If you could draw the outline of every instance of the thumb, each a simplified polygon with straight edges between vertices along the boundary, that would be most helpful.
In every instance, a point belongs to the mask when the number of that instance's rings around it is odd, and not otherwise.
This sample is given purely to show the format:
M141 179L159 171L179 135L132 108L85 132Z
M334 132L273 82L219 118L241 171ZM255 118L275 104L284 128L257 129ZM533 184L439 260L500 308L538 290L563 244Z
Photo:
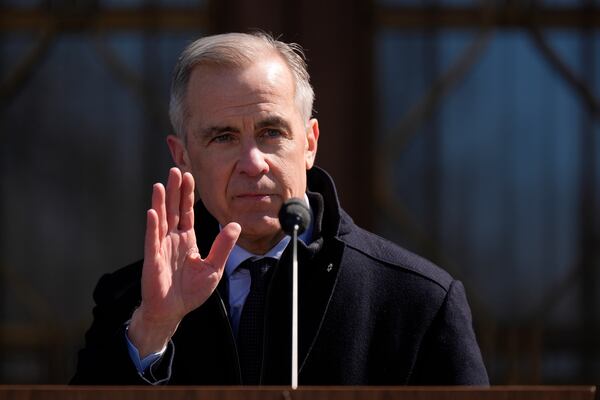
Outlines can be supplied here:
M241 226L237 223L232 222L226 225L217 236L214 241L209 253L205 260L207 262L217 269L221 269L224 267L225 263L241 232Z

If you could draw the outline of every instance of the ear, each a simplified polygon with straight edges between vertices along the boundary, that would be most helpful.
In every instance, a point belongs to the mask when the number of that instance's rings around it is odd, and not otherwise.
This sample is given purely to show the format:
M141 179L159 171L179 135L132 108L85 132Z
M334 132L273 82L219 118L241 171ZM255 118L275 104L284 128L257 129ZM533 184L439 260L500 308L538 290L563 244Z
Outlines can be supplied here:
M173 160L177 167L183 172L191 172L191 165L185 144L183 142L180 138L174 135L167 135L167 143Z
M317 119L314 118L309 121L306 134L307 144L305 151L305 155L306 169L308 170L312 168L314 164L316 156L318 144L319 132L319 127Z

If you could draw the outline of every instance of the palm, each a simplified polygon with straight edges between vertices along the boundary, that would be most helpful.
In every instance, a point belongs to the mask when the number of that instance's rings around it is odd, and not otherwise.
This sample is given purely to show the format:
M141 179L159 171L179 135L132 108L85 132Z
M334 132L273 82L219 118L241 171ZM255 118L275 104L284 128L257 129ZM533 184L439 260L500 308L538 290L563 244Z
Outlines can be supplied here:
M159 253L148 261L148 268L144 268L143 285L143 302L149 309L153 310L152 314L158 319L180 319L187 313L201 304L214 289L208 280L209 274L215 273L213 268L200 268L201 261L197 261L188 256L196 245L194 231L171 231L161 240Z
M239 226L232 224L225 227L216 239L210 254L205 259L201 258L196 246L193 209L193 179L190 174L181 175L178 170L172 169L166 190L159 184L155 185L152 202L152 208L148 213L148 223L146 235L146 245L142 281L142 303L146 318L162 323L175 325L188 313L203 304L215 289L222 275L225 262L239 234Z

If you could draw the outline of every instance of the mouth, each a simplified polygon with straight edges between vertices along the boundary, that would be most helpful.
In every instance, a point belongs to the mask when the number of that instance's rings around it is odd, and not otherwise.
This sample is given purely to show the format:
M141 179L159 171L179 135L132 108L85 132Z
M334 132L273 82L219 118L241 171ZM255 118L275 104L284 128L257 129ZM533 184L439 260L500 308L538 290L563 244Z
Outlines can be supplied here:
M249 200L256 199L256 200L265 198L270 198L274 195L273 194L267 193L268 194L262 193L243 193L245 194L240 194L235 196L236 198L241 199L247 199Z

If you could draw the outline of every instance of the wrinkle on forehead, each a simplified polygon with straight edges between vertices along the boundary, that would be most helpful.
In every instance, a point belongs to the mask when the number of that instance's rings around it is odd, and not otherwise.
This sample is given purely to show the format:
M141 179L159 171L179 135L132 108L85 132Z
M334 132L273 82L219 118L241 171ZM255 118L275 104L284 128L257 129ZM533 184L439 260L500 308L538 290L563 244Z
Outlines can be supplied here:
M221 123L225 121L214 121L213 118L228 119L255 117L259 114L277 114L284 112L295 111L295 88L292 74L287 65L277 57L273 57L251 64L244 68L232 68L210 65L203 65L196 67L189 82L188 101L191 112L197 116L191 120L192 126L192 132L199 128L198 124L206 124Z
M190 79L190 92L215 92L214 95L225 95L232 90L237 91L247 90L251 94L263 93L267 95L271 94L282 93L295 95L295 88L293 75L286 63L278 56L272 56L248 65L244 67L231 67L215 65L200 65L195 68ZM218 82L221 90L214 90L215 82Z

